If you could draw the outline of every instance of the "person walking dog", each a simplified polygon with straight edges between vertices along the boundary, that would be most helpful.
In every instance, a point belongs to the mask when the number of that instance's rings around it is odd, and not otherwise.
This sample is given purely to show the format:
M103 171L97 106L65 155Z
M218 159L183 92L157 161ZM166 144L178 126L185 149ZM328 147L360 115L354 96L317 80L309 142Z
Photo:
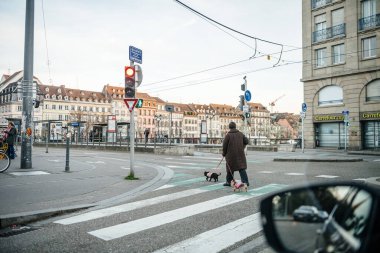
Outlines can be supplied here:
M236 122L229 122L229 131L226 135L223 141L223 150L222 154L226 161L226 183L222 184L225 186L230 186L233 175L236 170L240 173L241 181L249 186L249 182L246 170L247 166L246 156L244 151L245 147L249 142L248 138L241 132L236 129Z

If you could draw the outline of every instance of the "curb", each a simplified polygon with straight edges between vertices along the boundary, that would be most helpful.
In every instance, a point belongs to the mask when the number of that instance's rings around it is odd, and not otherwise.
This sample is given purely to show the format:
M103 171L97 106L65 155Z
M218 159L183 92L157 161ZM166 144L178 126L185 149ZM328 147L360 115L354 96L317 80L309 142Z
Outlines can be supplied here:
M94 206L93 204L91 205L79 205L60 208L54 209L48 209L29 212L15 213L16 214L4 215L0 216L0 228L3 228L7 227L11 225L18 225L37 221L68 213L74 212L89 208Z
M126 201L137 194L141 194L152 189L157 182L162 181L165 183L172 177L174 173L171 169L161 166L155 166L155 168L158 172L158 175L146 183L132 190L122 194L90 204L77 205L73 206L64 207L51 209L40 210L29 212L24 212L12 214L0 215L0 229L8 227L12 225L20 225L43 220L50 218L83 210L95 207L103 207L108 206L122 202Z
M305 158L274 158L273 161L276 162L360 162L364 160L361 158L355 158L337 159L323 159L309 158L311 159Z

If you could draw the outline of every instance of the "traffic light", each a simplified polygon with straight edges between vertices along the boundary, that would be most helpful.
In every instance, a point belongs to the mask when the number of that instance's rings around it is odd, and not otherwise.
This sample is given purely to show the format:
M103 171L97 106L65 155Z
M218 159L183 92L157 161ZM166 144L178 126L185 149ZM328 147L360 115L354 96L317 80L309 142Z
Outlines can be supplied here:
M239 106L240 110L243 110L244 102L244 95L241 95L239 96L240 98Z
M251 117L251 114L248 112L245 113L245 118L247 118L247 119Z
M137 104L136 102L135 108L142 108L143 106L143 99L138 99Z
M134 98L135 96L135 70L134 66L125 66L125 97Z

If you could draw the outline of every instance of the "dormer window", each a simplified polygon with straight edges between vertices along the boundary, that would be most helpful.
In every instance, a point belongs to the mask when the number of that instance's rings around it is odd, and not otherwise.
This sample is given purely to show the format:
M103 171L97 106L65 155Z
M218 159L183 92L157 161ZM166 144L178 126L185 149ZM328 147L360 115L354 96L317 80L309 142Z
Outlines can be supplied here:
M59 88L57 92L60 93L61 93L61 89Z
M49 94L46 94L45 97L47 99L49 99L50 95L49 97Z
M49 88L47 86L45 89L46 92L49 92Z
M83 95L84 95L84 92L82 90L80 94Z
M62 98L61 94L60 96L59 94L58 99L61 100Z
M56 95L52 95L52 99L56 99Z
M64 100L68 100L68 96L66 96L65 95Z

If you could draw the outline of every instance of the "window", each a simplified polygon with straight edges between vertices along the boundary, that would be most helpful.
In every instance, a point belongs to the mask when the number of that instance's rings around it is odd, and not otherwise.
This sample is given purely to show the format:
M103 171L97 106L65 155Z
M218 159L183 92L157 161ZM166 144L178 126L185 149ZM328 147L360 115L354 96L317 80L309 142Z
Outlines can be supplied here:
M376 55L376 37L374 36L375 37L371 37L363 39L362 40L362 57L363 59L375 57Z
M339 8L341 9L334 10L331 12L332 18L332 25L333 27L344 23L344 10L343 8Z
M62 107L64 106L60 105L58 106L59 110L62 110L64 108Z
M333 64L340 64L345 62L345 48L344 44L340 44L332 47L333 59Z
M324 106L335 105L343 104L343 90L341 87L334 85L329 86L325 87L319 91L319 98L318 103L320 106Z
M379 79L369 83L366 87L366 101L380 101L380 79Z
M316 67L322 67L326 66L326 48L320 48L322 49L317 49L316 52Z
M316 16L315 17L315 31L318 31L326 29L326 15L324 14Z
M362 17L364 18L372 16L376 14L376 1L374 0L365 0L361 2L362 8Z
M56 105L52 105L52 109L55 110L56 109Z

